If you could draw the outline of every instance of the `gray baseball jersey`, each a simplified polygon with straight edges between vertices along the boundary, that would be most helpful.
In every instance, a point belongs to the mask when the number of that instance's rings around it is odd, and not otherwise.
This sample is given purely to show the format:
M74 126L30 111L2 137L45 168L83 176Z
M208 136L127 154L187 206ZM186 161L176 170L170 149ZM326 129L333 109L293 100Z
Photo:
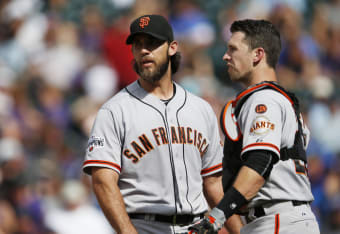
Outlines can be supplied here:
M280 149L287 148L291 148L294 144L295 135L298 130L298 120L294 111L293 104L287 95L271 89L266 89L255 92L244 103L241 108L237 119L235 118L233 104L253 90L256 86L243 92L234 100L228 103L222 115L222 126L227 137L233 141L242 140L241 159L245 152L253 150L268 150L274 152L280 159ZM289 200L312 201L313 197L311 191L305 163L301 160L295 160L290 159L286 160L279 160L274 166L269 177L266 181L264 185L248 205L248 207L254 207L262 203L275 200ZM305 143L304 147L307 147L309 136L309 131L303 123L303 134L305 137ZM299 121L303 121L301 116Z
M211 107L206 101L189 93L176 83L176 94L167 105L153 95L145 91L136 81L121 91L102 106L97 115L88 144L83 169L86 173L90 173L90 167L104 167L109 168L119 173L119 185L128 213L148 213L169 215L176 214L198 214L206 211L208 207L202 191L202 177L222 171L222 159L223 155L216 116Z

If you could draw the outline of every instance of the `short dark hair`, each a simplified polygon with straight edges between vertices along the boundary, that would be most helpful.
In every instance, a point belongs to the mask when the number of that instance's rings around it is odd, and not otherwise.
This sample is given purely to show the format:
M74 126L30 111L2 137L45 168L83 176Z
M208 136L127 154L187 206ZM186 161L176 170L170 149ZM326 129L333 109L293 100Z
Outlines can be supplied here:
M266 20L258 20L246 19L244 20L234 21L230 29L231 33L238 32L243 32L245 35L245 39L252 50L259 47L263 48L267 56L267 64L274 69L279 59L280 54L281 50L281 45L280 34L273 24Z

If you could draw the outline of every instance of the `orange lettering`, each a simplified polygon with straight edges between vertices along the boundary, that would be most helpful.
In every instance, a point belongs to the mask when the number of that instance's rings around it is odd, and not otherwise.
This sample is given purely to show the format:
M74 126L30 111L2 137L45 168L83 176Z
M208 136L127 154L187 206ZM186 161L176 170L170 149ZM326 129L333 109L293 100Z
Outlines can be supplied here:
M190 137L190 135L192 131L193 130L189 127L187 127L187 141L190 145L191 143L192 145L193 141Z
M184 127L178 127L178 134L180 142L180 143L184 144L182 143L186 144L186 140Z
M198 133L198 137L197 148L200 149L201 145L202 134L200 133Z
M134 149L137 153L140 158L144 156L146 153L142 148L142 147L138 145L138 142L137 144L134 140L131 144Z
M129 152L131 151L127 149L126 150L125 149L123 153L127 158L132 159L133 164L134 163L137 163L139 160L139 158L135 155Z
M149 24L150 18L148 17L144 17L140 18L139 26L142 28L143 28Z
M178 143L178 139L175 127L171 127L172 142L173 143L179 144Z
M152 133L153 133L155 139L158 146L160 145L159 138L158 140L159 136L157 133L157 129L152 129Z
M168 142L165 129L162 127L161 127L157 130L159 130L161 137L163 145L164 144L168 144Z
M153 146L145 134L143 134L143 135L139 137L139 139L143 145L145 149L149 152L151 150L155 148Z

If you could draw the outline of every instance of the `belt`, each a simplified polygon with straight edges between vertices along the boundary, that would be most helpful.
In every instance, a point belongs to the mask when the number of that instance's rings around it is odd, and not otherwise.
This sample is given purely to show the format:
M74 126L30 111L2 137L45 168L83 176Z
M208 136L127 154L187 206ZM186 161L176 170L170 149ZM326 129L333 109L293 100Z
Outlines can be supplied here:
M250 218L247 214L245 217L248 224L249 223L253 221L255 219L261 217L265 215L265 211L263 207L264 206L260 206L252 208L254 210L253 217L254 218ZM308 204L312 203L309 201L302 201L292 200L291 202L294 207L297 206ZM279 201L278 203L280 203Z
M160 222L169 223L173 225L182 225L189 224L193 222L195 218L200 218L201 220L204 216L204 213L199 214L195 215L188 214L172 215L149 214L144 213L130 213L129 216L132 219L140 219L148 221L156 221Z

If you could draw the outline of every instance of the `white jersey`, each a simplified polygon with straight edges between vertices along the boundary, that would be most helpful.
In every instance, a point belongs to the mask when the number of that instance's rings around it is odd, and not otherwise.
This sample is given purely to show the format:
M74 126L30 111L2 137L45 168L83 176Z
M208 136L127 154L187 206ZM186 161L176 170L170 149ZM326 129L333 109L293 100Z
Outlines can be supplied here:
M295 135L298 130L298 121L291 101L285 93L281 93L272 89L264 89L255 92L249 96L243 104L238 115L237 120L234 116L234 109L232 103L226 108L222 117L222 126L230 139L234 141L241 139L241 143L242 147L240 155L241 159L246 152L254 150L268 150L273 152L280 159L280 150L284 148L291 148L294 144ZM310 183L307 174L306 166L302 160L297 160L287 159L289 160L279 160L274 166L270 175L263 186L251 201L248 206L253 207L266 202L276 200L289 200L312 201L313 197L310 187ZM233 101L235 106L236 102L260 85L249 88L243 92ZM305 147L307 147L309 136L309 132L306 126L303 124L303 131L305 138ZM230 123L234 123L234 127L230 126Z
M169 215L176 214L197 214L207 211L208 206L203 194L202 183L202 177L222 171L222 159L223 155L216 116L211 107L206 101L189 93L177 84L175 95L167 105L152 94L146 92L136 81L121 91L102 106L97 115L90 137L83 166L84 172L89 173L91 167L104 167L109 168L119 173L119 186L128 213L148 213Z

